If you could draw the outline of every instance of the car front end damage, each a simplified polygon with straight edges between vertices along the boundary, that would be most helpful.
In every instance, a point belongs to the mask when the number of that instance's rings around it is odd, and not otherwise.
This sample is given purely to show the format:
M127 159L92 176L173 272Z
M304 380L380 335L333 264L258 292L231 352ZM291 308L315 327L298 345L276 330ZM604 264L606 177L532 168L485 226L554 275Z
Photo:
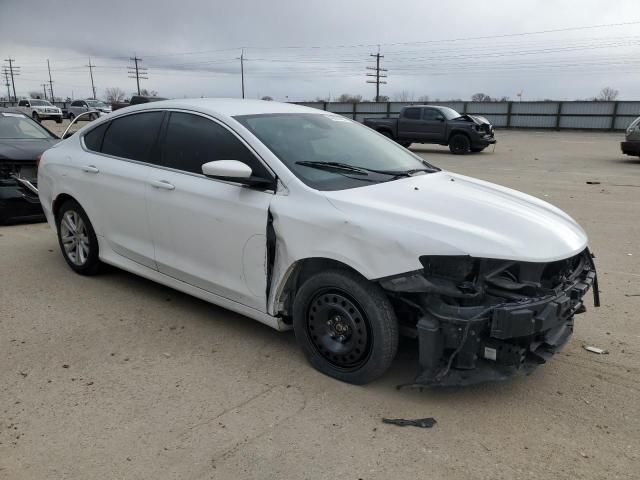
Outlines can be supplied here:
M419 340L419 372L412 386L458 386L505 379L518 374L528 374L565 345L573 332L574 315L585 312L583 297L592 287L595 306L600 306L595 265L592 254L587 248L580 253L567 259L544 263L478 258L467 256L421 256L422 270L380 279L379 283L391 297L403 330Z

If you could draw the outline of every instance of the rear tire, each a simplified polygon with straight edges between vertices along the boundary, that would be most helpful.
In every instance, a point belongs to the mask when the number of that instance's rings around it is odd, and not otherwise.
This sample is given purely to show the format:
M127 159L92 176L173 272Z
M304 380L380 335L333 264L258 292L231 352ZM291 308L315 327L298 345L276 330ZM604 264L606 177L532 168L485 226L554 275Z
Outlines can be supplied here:
M33 112L32 115L32 119L37 122L40 123L41 123L41 120L37 112Z
M366 384L382 376L388 369L396 355L398 344L398 325L395 313L388 299L380 287L368 281L356 273L348 270L328 270L314 275L304 282L296 294L293 305L293 325L296 338L310 364L322 373L342 381L354 384Z
M99 258L99 246L95 232L85 212L75 200L67 200L62 205L56 216L57 233L60 247L64 258L73 271L82 275L94 275L98 273L101 266Z
M384 130L377 132L379 133L390 139L395 141L395 139L392 134L392 133L386 130Z
M463 134L459 133L452 136L449 141L449 148L452 154L461 155L469 153L470 149L470 141L468 137Z
M73 113L69 113L68 116L69 120L72 121L74 120L75 116Z
M60 118L56 118L56 120L55 120L57 124L63 123L61 122L63 121L61 117Z

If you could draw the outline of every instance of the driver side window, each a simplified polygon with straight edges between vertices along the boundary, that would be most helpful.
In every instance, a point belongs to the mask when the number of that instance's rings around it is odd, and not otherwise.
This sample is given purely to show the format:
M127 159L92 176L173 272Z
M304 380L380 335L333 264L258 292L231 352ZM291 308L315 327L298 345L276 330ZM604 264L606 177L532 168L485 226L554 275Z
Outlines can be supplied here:
M164 166L192 173L202 174L202 164L218 160L236 160L244 163L252 169L252 175L264 178L273 177L247 147L227 129L204 117L187 113L171 112L165 135L160 148L160 163Z

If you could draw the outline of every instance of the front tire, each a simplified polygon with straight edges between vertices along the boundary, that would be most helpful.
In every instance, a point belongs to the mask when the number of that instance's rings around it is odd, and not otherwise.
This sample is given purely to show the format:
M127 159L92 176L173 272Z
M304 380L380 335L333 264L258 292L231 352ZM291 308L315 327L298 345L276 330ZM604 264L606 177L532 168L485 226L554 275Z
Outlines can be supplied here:
M99 257L99 246L95 232L85 212L75 200L66 200L57 212L56 221L59 244L64 258L69 266L77 273L84 275L93 275L99 272L101 264Z
M293 325L296 338L310 364L322 373L342 381L354 384L366 384L382 376L389 368L397 352L398 340L398 325L395 313L388 299L380 288L354 272L346 270L329 270L316 274L305 281L296 294L293 305Z
M469 153L470 149L470 142L469 138L464 134L459 133L453 135L450 139L449 144L449 148L452 154L461 155Z

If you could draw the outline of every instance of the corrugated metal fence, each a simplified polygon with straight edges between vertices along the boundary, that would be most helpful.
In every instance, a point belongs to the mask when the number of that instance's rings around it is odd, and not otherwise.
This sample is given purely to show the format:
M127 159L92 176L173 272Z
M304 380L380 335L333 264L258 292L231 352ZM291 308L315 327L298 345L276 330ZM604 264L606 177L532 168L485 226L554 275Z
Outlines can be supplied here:
M496 127L509 128L618 130L625 130L631 122L640 115L640 101L623 101L605 102L583 101L545 101L539 102L432 102L427 104L434 105L447 106L461 113L481 115L485 117ZM295 102L298 104L337 113L361 122L365 117L390 118L397 117L402 107L425 103L413 102L343 103L333 102Z

